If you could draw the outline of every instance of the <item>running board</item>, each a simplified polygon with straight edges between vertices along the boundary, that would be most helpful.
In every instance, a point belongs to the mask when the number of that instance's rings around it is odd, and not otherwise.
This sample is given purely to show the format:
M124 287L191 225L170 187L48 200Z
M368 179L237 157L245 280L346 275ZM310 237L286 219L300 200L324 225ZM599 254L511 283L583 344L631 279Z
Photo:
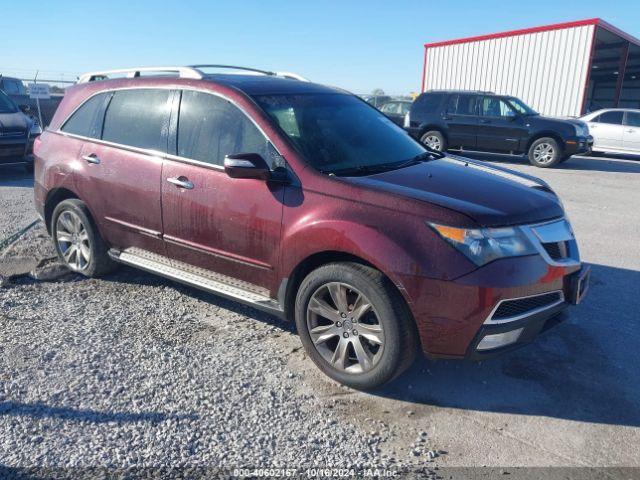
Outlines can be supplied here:
M284 318L284 311L278 302L270 297L267 289L230 277L163 256L140 248L132 247L121 251L113 249L109 250L109 256L115 261L144 270L217 295L236 301Z

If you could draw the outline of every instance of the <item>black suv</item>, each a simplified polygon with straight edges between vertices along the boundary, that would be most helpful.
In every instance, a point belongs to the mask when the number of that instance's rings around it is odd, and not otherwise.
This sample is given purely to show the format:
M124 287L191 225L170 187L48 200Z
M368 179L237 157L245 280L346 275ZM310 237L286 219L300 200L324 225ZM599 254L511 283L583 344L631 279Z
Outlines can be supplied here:
M0 165L7 164L23 164L28 172L33 172L33 160L32 151L34 140L42 131L37 123L29 117L0 89Z
M420 95L414 102L403 124L410 134L432 149L439 150L454 149L497 152L515 154L527 154L531 164L538 167L551 167L567 159L572 155L588 152L594 142L585 123L579 120L543 117L519 99L511 96L498 95L491 92L465 91L427 91Z

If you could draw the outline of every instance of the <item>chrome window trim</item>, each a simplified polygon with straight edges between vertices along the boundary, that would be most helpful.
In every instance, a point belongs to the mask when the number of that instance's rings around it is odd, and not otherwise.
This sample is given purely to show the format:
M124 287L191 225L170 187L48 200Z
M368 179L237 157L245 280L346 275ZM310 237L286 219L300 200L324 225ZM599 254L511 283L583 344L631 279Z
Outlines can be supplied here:
M499 301L491 311L487 318L483 323L483 325L498 325L517 321L542 312L555 307L565 302L564 292L561 290L555 290L553 291L545 292L537 294L520 297L506 298ZM515 316L499 319L492 319L493 316L502 303L509 301L531 298L550 294L551 293L560 293L560 299L552 303Z
M244 108L232 99L225 95L202 88L197 88L190 85L180 86L171 85L147 86L140 85L106 89L97 91L90 95L82 102L66 117L57 130L46 129L48 132L95 143L106 146L112 147L143 154L181 162L209 168L216 170L224 170L224 166L201 161L164 152L160 152L155 150L144 149L128 145L111 142L96 138L79 135L63 131L62 128L76 112L80 108L93 97L105 93L111 93L126 90L157 89L164 89L176 91L185 90L194 91L202 93L214 95L227 101L240 110L253 124L264 137L272 146L279 156L284 157L271 139Z

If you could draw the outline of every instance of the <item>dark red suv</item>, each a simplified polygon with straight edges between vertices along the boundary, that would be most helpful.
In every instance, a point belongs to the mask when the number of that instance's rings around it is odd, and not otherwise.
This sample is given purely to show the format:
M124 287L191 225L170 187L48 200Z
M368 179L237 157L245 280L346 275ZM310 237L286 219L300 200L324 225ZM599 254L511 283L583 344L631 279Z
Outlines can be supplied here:
M202 66L130 71L126 78L109 78L110 72L88 74L69 90L47 130L35 144L35 204L53 238L60 257L71 269L87 276L106 274L118 263L135 266L293 320L309 356L331 378L357 388L372 388L393 378L410 365L419 349L431 356L480 359L521 346L557 321L557 314L569 304L579 302L587 288L588 269L581 266L574 235L558 198L546 183L535 178L427 149L366 102L340 90L260 71L213 73Z

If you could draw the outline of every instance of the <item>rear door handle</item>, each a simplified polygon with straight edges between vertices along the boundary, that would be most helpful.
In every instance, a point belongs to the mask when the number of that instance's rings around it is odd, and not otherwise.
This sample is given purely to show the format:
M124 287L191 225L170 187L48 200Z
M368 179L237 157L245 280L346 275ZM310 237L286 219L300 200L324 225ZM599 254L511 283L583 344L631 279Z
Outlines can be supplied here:
M628 128L627 133L633 133L636 131L633 129L629 129Z
M481 118L480 123L487 124L491 123L491 120L486 119L482 119Z
M83 155L82 158L84 160L88 163L95 164L100 164L101 162L100 158L98 157L94 154L89 154L91 155Z
M194 188L194 184L185 177L171 177L166 179L167 181L168 182L179 187L190 190Z

